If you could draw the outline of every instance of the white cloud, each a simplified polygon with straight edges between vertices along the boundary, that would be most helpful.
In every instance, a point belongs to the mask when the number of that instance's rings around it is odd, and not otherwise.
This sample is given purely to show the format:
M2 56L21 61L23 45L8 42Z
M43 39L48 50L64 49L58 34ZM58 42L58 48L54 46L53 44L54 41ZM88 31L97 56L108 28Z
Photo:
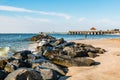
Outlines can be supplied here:
M104 19L99 20L96 22L100 23L98 22L105 23L111 23L111 20L109 19L104 18Z
M32 12L32 10L28 10L23 8L19 8L10 6L0 6L0 10L8 11L12 11L21 12Z
M104 24L116 26L120 25L119 21L117 20L110 19L104 18L105 19L96 20L96 23L100 24Z
M64 17L66 19L70 19L72 17L68 15L63 13L52 12L38 11L31 10L23 8L14 7L10 6L0 6L0 10L7 11L11 11L20 12L24 12L33 13L45 15L54 16Z
M48 19L39 18L35 18L27 16L19 16L15 17L7 16L0 16L0 32L12 32L16 33L23 32L34 32L45 31L49 31L48 27L49 29L49 27L52 23L52 21Z
M87 19L85 18L79 18L78 21L81 22Z
M7 23L13 23L20 22L18 23L23 22L28 22L26 21L36 22L51 22L51 20L44 18L35 18L28 16L15 16L17 17L13 16L15 17L5 16L0 16L0 21Z
M51 20L44 18L35 18L27 16L22 17L26 20L36 22L49 22L47 23L51 22Z

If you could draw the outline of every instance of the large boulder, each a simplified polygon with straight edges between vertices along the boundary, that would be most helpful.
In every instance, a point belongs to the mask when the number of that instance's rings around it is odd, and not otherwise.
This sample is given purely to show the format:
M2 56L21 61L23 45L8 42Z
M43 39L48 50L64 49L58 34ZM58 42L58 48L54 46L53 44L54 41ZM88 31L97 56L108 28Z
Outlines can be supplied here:
M39 48L39 51L42 50L40 51L44 53L45 50L52 50L53 48L53 46L52 45L48 43L49 44L45 44Z
M67 47L63 50L66 51L67 51L67 53L53 50L51 51L45 51L47 52L43 55L54 63L61 66L65 67L80 66L91 66L89 65L94 64L95 61L91 59L83 58L81 57L89 57L87 56L91 57L95 57L97 55L94 53L89 52L88 55L86 52L85 54L83 50L83 52L79 50L78 49L78 53L77 50L75 53L74 50L72 48L68 47ZM81 58L77 60L76 61L77 58ZM87 63L88 62L90 63Z
M12 57L16 59L29 60L34 60L35 59L35 55L33 54L32 53L32 52L28 50L26 50L17 52L15 54L14 53Z
M57 39L49 35L45 34L41 33L43 34L39 34L35 36L34 36L31 38L29 39L32 41L38 41L38 40L42 41L42 39L48 39L51 43L51 41L55 41Z
M8 59L0 59L0 70L3 70L8 61Z
M43 80L41 75L38 71L28 68L22 68L17 70L16 70L8 75L5 79L6 80Z
M91 59L83 58L76 58L66 59L58 57L51 59L52 62L56 64L61 66L66 67L79 66L91 66L91 65L95 64L95 61Z
M96 53L101 54L105 53L106 51L106 50L99 47L97 47L95 48L96 52Z
M77 54L73 57L88 57L88 55L86 51L84 50L78 50L74 52Z
M57 47L62 48L69 46L67 47L73 47L75 43L73 42L65 42L63 43L58 45Z
M67 55L71 56L71 57L89 57L90 53L96 53L96 49L90 45L83 45L83 44L75 44L75 46L72 46L72 47L70 46L70 47L68 46L67 47L64 47L63 51L66 51L67 52ZM89 52L89 53L88 53ZM88 54L89 54L89 55ZM95 54L94 54L95 55Z
M81 66L90 66L95 64L96 62L94 60L87 58L76 58L73 60L79 64L76 65Z
M94 58L98 55L95 53L89 52L87 53L89 57Z
M18 68L24 67L29 68L33 65L30 63L31 62L20 60L22 59L15 59L11 61L10 60L10 64L11 64L17 67Z
M9 63L7 63L4 69L7 73L10 73L16 70L18 68L14 65Z
M4 80L7 75L8 75L5 71L1 70L0 71L0 80Z
M40 72L43 79L44 80L58 80L59 76L60 76L55 70L51 69L49 69L41 67L37 67L34 69Z
M53 42L53 46L57 46L66 42L62 37L61 39L58 39L54 44Z
M89 46L85 46L84 49L86 52L92 52L96 53L96 51L95 47Z
M32 68L41 67L49 69L52 69L56 71L62 75L65 75L65 72L59 67L51 62L47 60L39 60L38 62L32 63Z
M57 56L58 56L62 55L58 53L61 51L57 50L48 50L44 52L43 56L44 56L49 59L51 59Z
M73 47L66 46L68 47L64 47L63 51L67 52L67 56L68 55L72 57L76 56L76 54Z

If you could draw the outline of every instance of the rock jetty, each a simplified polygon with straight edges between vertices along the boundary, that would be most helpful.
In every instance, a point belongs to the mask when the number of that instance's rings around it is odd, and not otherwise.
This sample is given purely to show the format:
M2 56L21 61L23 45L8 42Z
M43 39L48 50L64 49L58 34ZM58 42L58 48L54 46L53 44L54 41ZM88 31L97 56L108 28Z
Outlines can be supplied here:
M27 50L16 52L10 57L0 58L0 80L58 80L65 76L68 70L67 68L69 67L76 66L91 66L96 64L96 60L95 62L92 58L95 58L97 55L102 54L107 51L101 48L97 48L91 45L84 44L80 43L68 42L63 39L64 38L58 39L57 39L51 36L44 34L40 34L36 36L34 36L29 40L34 41L36 41L43 45L38 46L36 52L34 52ZM44 39L47 42L45 43L41 43ZM37 54L34 54L35 53Z

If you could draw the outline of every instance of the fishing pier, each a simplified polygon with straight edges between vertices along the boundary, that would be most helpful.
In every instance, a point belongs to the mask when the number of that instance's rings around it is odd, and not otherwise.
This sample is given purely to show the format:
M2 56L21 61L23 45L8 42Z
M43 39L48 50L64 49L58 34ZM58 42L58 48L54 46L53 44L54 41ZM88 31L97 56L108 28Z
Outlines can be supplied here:
M93 27L88 31L69 31L68 34L75 35L84 34L95 35L99 35L112 34L119 34L120 36L120 30L119 29L109 30L105 31L99 30L95 30L97 29Z
M98 35L111 34L120 34L120 31L69 31L68 34L74 35L85 34L94 35Z

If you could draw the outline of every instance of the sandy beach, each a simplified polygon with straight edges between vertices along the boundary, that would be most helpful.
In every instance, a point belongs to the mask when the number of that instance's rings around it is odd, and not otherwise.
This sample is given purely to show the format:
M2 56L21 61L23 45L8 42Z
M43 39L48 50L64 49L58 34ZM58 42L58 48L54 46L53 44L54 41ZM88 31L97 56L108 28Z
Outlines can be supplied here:
M68 76L72 76L66 80L120 80L120 39L96 39L94 40L74 40L74 42L79 43L83 43L92 45L96 47L100 47L106 49L107 51L107 52L103 54L99 54L101 55L95 58L92 58L96 61L101 63L100 64L96 66L86 67L70 67L68 72L67 75Z

